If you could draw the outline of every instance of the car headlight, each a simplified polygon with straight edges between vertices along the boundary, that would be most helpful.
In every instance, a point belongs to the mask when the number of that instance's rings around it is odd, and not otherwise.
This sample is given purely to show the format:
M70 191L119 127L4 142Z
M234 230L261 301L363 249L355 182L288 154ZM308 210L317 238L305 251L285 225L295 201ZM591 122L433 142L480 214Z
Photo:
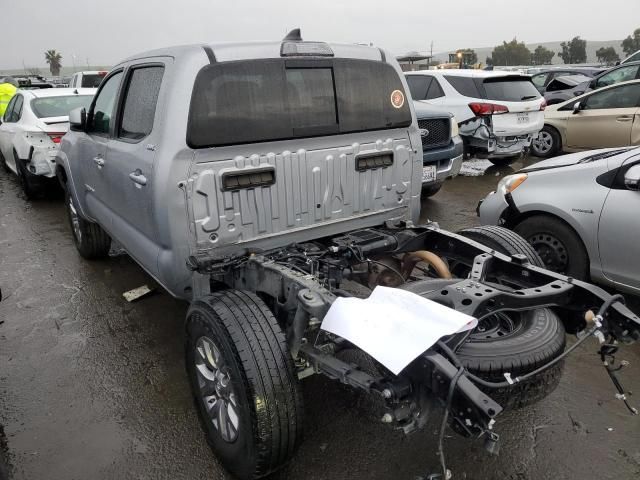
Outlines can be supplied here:
M459 130L458 123L454 115L452 118L451 116L451 137L454 137L459 135Z
M519 186L527 179L527 173L520 173L506 176L498 182L497 190L500 194L505 195L512 192Z

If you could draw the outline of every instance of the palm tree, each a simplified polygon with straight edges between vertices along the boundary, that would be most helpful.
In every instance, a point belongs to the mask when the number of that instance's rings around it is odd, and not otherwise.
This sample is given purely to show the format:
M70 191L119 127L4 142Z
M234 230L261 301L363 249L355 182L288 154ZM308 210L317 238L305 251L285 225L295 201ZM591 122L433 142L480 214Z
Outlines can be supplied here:
M49 65L50 71L53 76L59 76L61 67L61 63L62 55L55 50L52 49L45 52L45 57L46 61Z

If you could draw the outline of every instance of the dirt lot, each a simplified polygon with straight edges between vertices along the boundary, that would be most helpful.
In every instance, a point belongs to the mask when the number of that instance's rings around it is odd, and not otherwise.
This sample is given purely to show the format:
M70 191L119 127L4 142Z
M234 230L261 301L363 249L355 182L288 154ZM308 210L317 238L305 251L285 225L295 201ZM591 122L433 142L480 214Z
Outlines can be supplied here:
M2 172L0 176L0 285L5 298L0 304L0 425L4 425L4 437L0 434L0 445L8 454L12 478L33 480L108 479L182 479L227 478L208 449L196 417L184 372L182 323L187 306L161 291L132 305L122 299L122 292L152 281L125 254L97 262L82 261L75 252L61 199L25 201L14 178ZM448 435L446 441L447 457L455 479L640 479L640 418L631 417L618 399L595 354L596 345L590 342L569 359L559 388L534 408L501 416L496 428L503 441L499 457L489 457L478 443ZM307 413L306 440L292 462L279 476L284 479L411 479L437 469L435 431L441 415L436 411L426 431L407 437L363 418L339 385L320 377L304 380ZM454 230L477 224L475 205L509 169L486 169L486 162L466 163L464 175L448 182L439 194L423 203L423 218L438 221L442 226ZM623 375L626 387L640 393L640 345L625 349L622 356L632 364ZM640 405L640 394L632 402Z

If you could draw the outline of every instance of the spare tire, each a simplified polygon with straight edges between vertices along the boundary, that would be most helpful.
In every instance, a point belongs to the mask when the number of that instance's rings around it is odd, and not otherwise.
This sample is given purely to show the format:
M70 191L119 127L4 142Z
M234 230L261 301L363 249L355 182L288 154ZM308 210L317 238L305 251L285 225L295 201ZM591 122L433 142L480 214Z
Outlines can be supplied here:
M500 312L490 316L481 321L465 343L458 348L457 353L460 360L468 371L488 381L505 381L505 372L514 377L528 373L556 358L564 351L566 342L564 326L556 314L551 310L545 308L521 312ZM559 361L556 365L525 382L501 389L482 389L505 408L520 408L539 401L553 391L558 386L564 363ZM523 254L533 265L544 267L543 261L527 241L514 232L499 226L483 226L462 230L459 234L506 255ZM460 280L434 280L417 281L402 288L421 294L440 289Z

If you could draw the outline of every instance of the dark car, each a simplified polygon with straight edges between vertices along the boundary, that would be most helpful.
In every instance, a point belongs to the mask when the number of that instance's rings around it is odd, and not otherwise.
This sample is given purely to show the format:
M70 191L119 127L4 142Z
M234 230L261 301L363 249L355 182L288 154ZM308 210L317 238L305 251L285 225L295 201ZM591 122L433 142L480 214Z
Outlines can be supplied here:
M548 104L560 103L587 92L618 83L640 78L640 61L622 64L611 68L601 73L590 80L588 79L574 87L556 90L552 98L549 98L549 84L544 95Z
M532 81L540 93L544 93L548 85L556 78L568 75L579 74L592 78L606 70L607 69L600 67L588 67L573 67L551 68L541 71L532 75Z
M551 105L564 102L573 96L577 96L582 95L586 91L591 80L589 77L581 74L573 74L554 78L547 86L544 92L544 97L547 102L547 105Z

